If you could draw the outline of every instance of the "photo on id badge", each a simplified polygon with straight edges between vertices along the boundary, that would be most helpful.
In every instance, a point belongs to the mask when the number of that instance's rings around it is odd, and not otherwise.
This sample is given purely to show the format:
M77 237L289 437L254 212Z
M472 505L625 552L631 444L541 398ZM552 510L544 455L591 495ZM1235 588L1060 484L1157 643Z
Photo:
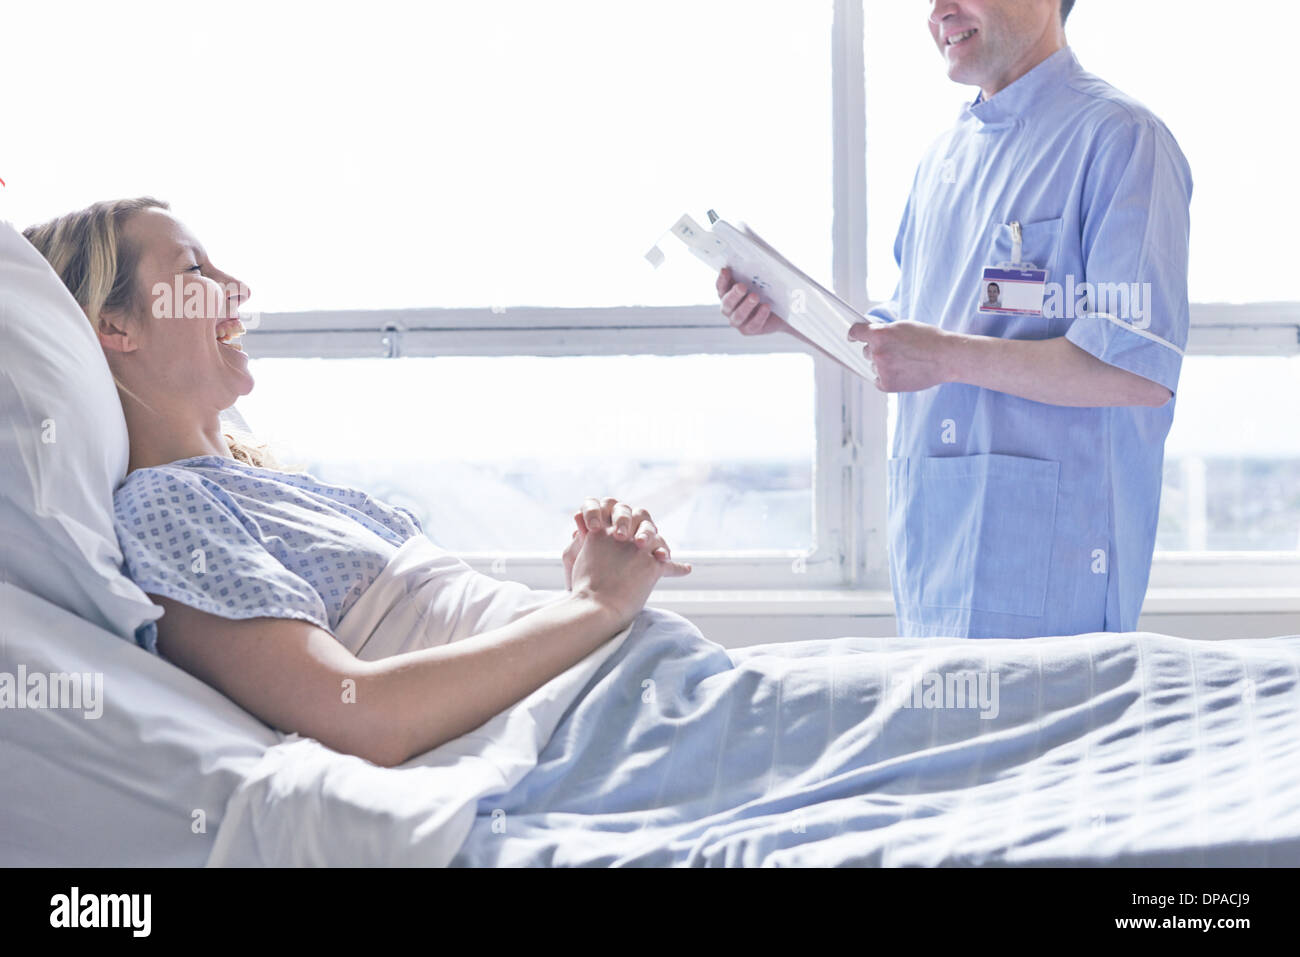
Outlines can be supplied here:
M1027 266L1025 268L989 267L983 270L980 285L978 311L982 313L998 313L1041 317L1048 271Z

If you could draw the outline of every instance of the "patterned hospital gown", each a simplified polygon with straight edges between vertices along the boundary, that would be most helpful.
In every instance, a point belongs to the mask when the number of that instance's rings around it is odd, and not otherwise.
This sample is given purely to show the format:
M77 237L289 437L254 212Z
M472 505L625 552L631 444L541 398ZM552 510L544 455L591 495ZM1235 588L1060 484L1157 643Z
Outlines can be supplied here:
M308 620L331 632L404 542L424 532L417 517L404 508L385 504L356 489L326 484L307 474L259 468L217 455L203 455L131 472L114 495L115 524L128 576L144 590L224 618L284 617ZM137 643L157 655L157 626L151 621L137 632Z

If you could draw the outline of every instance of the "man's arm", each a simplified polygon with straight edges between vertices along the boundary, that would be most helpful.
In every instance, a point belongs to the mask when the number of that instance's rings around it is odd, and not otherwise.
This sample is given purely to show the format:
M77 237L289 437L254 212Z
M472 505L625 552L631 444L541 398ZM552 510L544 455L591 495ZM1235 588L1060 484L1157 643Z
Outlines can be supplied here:
M1171 391L1158 383L1100 360L1063 337L1040 340L1019 340L970 335L955 335L948 349L949 381L965 383L1053 405L1080 407L1139 406L1163 406L1172 396Z
M1099 295L1058 339L1018 340L958 334L917 322L859 323L852 328L849 338L861 341L876 367L882 391L914 391L949 382L962 382L1050 404L1080 407L1127 406L1162 406L1170 400L1177 383L1189 326L1187 286L1191 178L1186 162L1171 135L1153 118L1113 123L1100 134L1083 196L1082 277ZM1141 289L1140 298L1111 302L1102 290Z
M1063 337L1040 340L1020 340L955 333L913 321L901 321L887 325L855 324L849 337L864 342L865 353L876 364L878 388L885 392L915 391L946 383L965 383L1053 405L1080 407L1161 406L1171 398L1170 390L1156 382L1102 361Z

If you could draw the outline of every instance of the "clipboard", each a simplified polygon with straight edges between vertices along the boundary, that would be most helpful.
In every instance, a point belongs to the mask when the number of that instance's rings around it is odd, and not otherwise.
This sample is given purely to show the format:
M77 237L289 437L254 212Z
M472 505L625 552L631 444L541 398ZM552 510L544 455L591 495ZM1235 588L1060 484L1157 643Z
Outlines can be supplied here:
M681 216L671 230L696 256L716 271L729 267L735 281L746 283L779 316L825 351L868 380L875 379L875 368L862 352L863 343L848 341L850 325L870 321L795 266L742 222L737 228L709 210L711 229L702 227L688 215Z

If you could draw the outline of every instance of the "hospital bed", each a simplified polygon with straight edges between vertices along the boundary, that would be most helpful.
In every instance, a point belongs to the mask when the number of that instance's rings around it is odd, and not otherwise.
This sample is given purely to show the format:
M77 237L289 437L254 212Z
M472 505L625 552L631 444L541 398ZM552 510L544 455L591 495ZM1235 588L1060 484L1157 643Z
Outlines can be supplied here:
M553 697L533 696L506 721L395 768L384 768L267 727L210 687L142 649L12 585L0 585L5 624L0 671L103 673L106 705L97 721L70 710L12 710L1 713L0 863L42 865L610 865L619 864L870 865L1011 864L1294 865L1300 862L1300 637L1209 642L1143 634L990 641L843 638L724 650L671 612L648 609L613 653ZM997 707L926 708L924 675L998 674Z
M725 650L674 613L649 607L615 639L481 728L395 768L383 768L265 725L218 692L131 641L135 627L157 612L122 576L107 509L126 462L107 369L74 303L17 232L0 227L0 334L12 349L0 375L0 537L0 674L102 675L102 715L67 707L5 707L0 714L0 865L982 865L987 864L1300 865L1300 636L1208 642L1141 633L1012 640L840 638ZM381 613L382 593L371 588L342 624L400 642L404 624ZM448 565L467 588L495 589L522 609L552 596ZM417 570L436 547L422 539L409 547ZM51 421L61 429L57 443L40 444Z

